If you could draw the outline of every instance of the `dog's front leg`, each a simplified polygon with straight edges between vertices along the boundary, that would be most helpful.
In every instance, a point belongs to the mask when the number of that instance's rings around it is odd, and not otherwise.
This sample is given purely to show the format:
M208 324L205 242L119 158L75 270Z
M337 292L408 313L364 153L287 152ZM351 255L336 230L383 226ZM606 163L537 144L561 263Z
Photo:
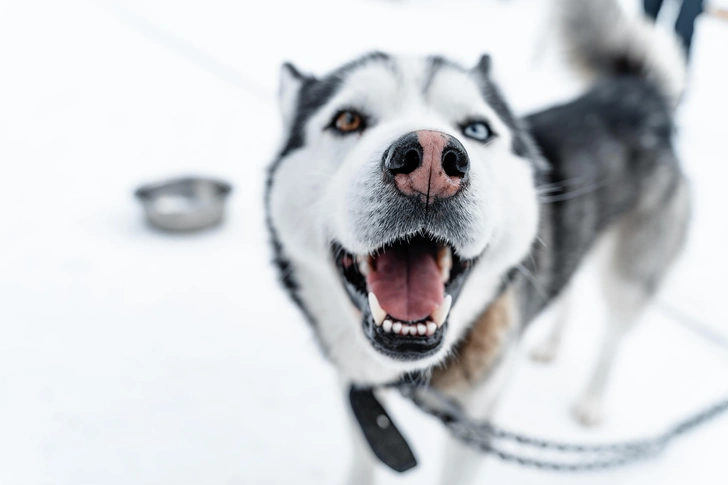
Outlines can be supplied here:
M346 411L349 432L353 446L353 455L347 479L345 485L373 485L376 465L377 461L363 434L361 428L353 414L349 399L350 384L342 382L342 394ZM382 396L377 393L377 397L381 403Z
M513 343L503 353L499 361L482 382L470 389L448 394L459 402L467 415L476 420L491 420L506 380L510 374L517 353ZM471 485L481 474L481 469L486 455L482 452L464 444L452 437L448 440L441 483L445 485Z
M441 483L449 485L467 485L473 483L475 478L479 475L484 458L483 454L471 448L452 438L448 440L445 452L445 459L442 476Z

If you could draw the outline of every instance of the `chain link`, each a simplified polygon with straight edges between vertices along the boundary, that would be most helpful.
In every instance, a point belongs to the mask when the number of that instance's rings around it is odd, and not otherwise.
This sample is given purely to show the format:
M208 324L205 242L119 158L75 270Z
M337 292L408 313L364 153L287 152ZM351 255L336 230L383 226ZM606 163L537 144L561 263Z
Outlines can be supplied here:
M648 439L596 445L566 443L535 438L504 430L486 422L477 422L466 416L458 405L431 387L420 387L402 383L399 387L402 394L410 399L424 411L440 420L455 438L470 446L509 462L540 469L563 472L577 472L594 471L617 468L636 462L653 458L660 454L670 443L680 436L716 418L728 410L728 398L720 401L708 408L687 418L660 435ZM544 452L555 453L565 457L557 461L537 458L531 455ZM507 451L507 446L514 446L530 451L530 455L526 452Z

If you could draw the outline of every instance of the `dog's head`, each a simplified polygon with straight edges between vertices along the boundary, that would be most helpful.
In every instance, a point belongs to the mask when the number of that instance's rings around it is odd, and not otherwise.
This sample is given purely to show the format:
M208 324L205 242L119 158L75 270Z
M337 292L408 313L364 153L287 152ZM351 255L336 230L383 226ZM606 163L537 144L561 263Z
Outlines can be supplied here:
M540 162L531 140L509 110L489 76L489 57L485 57L470 71L442 58L400 59L376 52L346 65L321 80L301 73L289 64L283 66L280 99L285 131L284 145L269 174L268 208L269 222L284 282L314 325L325 350L348 379L371 383L389 381L404 372L426 369L442 361L502 284L504 275L526 256L536 234L538 207L534 176Z

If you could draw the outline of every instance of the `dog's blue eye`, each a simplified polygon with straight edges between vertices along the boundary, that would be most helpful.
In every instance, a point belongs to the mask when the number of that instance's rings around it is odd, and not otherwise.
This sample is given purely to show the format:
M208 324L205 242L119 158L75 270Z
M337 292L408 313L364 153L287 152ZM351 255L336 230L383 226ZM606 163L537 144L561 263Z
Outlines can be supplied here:
M482 122L472 122L464 126L463 130L463 134L468 137L480 141L486 141L491 137L492 133L490 129L486 123Z

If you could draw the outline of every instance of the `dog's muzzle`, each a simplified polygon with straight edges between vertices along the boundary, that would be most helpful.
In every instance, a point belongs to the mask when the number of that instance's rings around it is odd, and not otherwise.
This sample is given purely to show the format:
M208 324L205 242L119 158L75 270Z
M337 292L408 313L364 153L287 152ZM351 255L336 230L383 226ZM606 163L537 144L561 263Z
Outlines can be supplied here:
M466 150L458 140L444 133L430 130L421 130L408 133L400 137L385 150L381 160L381 173L385 185L378 206L366 219L367 229L381 241L381 245L364 254L351 254L337 241L333 241L334 257L345 287L353 303L362 312L363 330L375 349L396 360L419 360L434 354L442 348L450 311L475 260L460 258L458 249L468 219L463 199L467 192L470 161Z

